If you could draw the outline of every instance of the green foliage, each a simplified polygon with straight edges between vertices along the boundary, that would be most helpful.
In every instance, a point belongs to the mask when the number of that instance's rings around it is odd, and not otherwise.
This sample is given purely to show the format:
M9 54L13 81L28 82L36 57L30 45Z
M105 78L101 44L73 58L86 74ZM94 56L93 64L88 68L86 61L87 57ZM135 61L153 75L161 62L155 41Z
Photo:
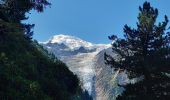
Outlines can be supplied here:
M44 100L49 99L56 100L59 98L62 100L70 100L70 99L73 95L77 95L79 87L79 81L77 77L71 72L69 70L64 63L63 63L55 58L52 59L51 56L48 56L48 53L42 49L39 45L29 39L27 39L20 28L18 24L10 24L3 21L1 21L0 27L2 26L6 28L7 31L2 32L0 35L0 84L1 82L0 89L0 98L3 99L10 100L8 99L17 100L31 100L29 99L38 100Z
M20 22L23 20L28 19L28 17L26 15L29 11L33 9L38 11L39 12L43 12L44 8L49 5L51 4L46 0L1 0L0 3L0 20L2 20L6 22L13 23L21 24L20 25L20 29L22 26L23 34L25 34L28 39L32 39L33 31L30 30L34 27L34 24L24 24Z
M136 29L132 28L127 25L124 26L124 39L116 38L118 37L114 35L110 37L109 38L114 41L112 45L113 47L113 51L118 53L117 54L118 58L112 58L109 54L105 54L106 63L109 64L117 70L118 69L122 70L126 70L128 75L130 79L139 77L143 77L145 79L141 79L139 83L133 84L129 84L125 86L123 86L126 90L122 95L117 98L119 100L167 100L170 96L170 78L166 75L164 74L169 73L170 73L170 32L168 32L167 25L169 20L168 19L166 15L164 21L157 24L156 20L158 15L158 10L150 6L150 3L146 2L143 5L143 7L139 7L140 12L138 16L137 28Z
M26 13L33 9L37 10L38 12L42 12L45 6L47 6L51 4L46 0L2 0L0 4L0 18L6 21L11 22L17 23L21 21L22 20L27 19L27 17L25 16L25 12Z
M63 62L60 61L52 54L49 55L47 51L42 48L37 42L31 40L33 33L30 29L35 26L30 24L26 25L21 23L21 20L27 19L25 13L29 12L31 9L35 9L38 11L42 12L44 7L50 4L45 0L1 0L0 5L0 85L0 99L3 100L74 100L73 97L81 99L82 90L81 90L77 76L72 73Z

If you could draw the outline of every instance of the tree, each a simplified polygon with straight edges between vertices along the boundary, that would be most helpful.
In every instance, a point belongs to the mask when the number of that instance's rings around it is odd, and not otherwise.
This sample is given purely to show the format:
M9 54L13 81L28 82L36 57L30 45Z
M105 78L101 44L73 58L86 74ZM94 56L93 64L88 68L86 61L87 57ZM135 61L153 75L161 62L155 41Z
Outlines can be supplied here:
M74 73L70 71L66 65L51 54L51 55L45 50L43 48L38 42L34 42L30 39L34 32L30 29L35 25L21 23L22 19L23 20L28 18L24 15L32 9L35 9L41 12L45 6L49 4L44 0L0 0L0 85L0 100L72 100L72 98L76 98L76 100L82 100L83 96L88 94L84 93L79 84L79 81L77 77Z
M118 57L114 58L109 55L105 53L105 58L106 64L108 64L115 68L115 70L119 70L119 71L123 70L126 71L130 79L137 78L141 79L139 80L141 81L134 83L136 84L129 83L128 85L122 86L126 89L124 93L116 99L121 100L167 100L170 96L170 77L167 76L170 72L170 33L167 28L168 22L169 21L167 16L165 14L164 21L158 23L156 20L158 16L158 10L152 7L149 2L144 2L143 7L139 6L139 12L140 10L138 17L137 28L132 28L127 25L124 26L124 37L123 39L119 38L115 35L109 37L109 39L113 40L112 47L114 52L115 51L116 52Z
M44 7L50 5L50 3L46 0L1 0L0 5L0 19L3 19L9 22L21 22L19 21L24 20L28 18L25 16L25 12L26 13L33 9L37 10L39 12L43 12Z
M26 38L31 39L33 34L33 31L30 30L34 27L34 24L24 24L20 22L23 20L29 19L28 18L27 16L26 18L26 13L27 13L31 10L33 9L38 11L39 12L43 12L43 9L47 6L51 4L46 0L1 0L0 3L0 20L2 20L9 23L14 23L19 24L23 31L23 34L24 32ZM1 28L0 30L1 32Z
M32 9L35 9L41 12L45 6L49 4L46 0L0 0L0 100L81 100L85 97L91 98L88 94L81 89L80 85L78 78L74 73L70 71L66 65L51 54L50 54L39 44L35 40L34 43L31 39L33 32L31 29L35 25L21 23L20 21L28 18L24 15Z

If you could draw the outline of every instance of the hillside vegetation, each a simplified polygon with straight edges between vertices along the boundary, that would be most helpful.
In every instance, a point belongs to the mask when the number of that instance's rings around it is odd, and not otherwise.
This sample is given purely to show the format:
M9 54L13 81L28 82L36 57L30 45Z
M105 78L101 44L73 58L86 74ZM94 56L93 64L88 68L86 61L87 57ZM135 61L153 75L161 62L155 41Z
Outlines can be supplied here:
M84 93L79 85L79 81L76 75L71 72L64 63L60 61L52 55L49 55L47 51L42 48L36 41L32 41L32 37L33 33L31 29L35 25L21 23L22 19L23 20L28 18L24 14L30 11L28 10L34 9L40 12L43 12L43 7L50 4L45 0L22 0L24 1L16 0L2 0L0 3L0 100L83 100L83 98L90 98L87 92Z

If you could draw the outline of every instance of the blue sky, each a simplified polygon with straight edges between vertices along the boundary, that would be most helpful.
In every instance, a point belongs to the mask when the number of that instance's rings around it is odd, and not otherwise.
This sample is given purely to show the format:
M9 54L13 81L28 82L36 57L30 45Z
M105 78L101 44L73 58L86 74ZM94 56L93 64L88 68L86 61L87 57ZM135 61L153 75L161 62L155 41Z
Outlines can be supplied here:
M38 13L34 11L31 11L29 15L28 13L29 18L28 20L23 22L29 23L33 23L36 25L34 29L34 39L38 40L39 41L45 41L47 40L54 35L60 34L64 34L76 36L90 42L97 43L109 43L112 41L109 41L107 37L113 34L115 34L121 37L123 36L123 27L126 23L130 26L135 27L137 21L138 9L139 5L142 5L145 0L48 0L52 3L51 7L47 7L43 13ZM148 0L151 4L151 5L159 9L159 16L158 21L163 20L163 16L166 14L170 19L170 0Z

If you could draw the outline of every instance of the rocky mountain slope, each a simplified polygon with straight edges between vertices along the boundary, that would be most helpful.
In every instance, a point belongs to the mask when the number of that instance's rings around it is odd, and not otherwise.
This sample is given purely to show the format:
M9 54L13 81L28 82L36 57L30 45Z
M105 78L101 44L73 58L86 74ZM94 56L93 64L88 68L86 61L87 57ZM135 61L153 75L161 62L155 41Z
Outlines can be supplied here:
M46 42L41 43L48 51L54 54L54 55L65 63L66 63L70 70L76 74L77 74L80 79L83 88L87 90L92 95L94 99L99 100L110 100L114 99L116 95L120 93L122 90L115 83L111 81L115 74L110 67L105 65L104 60L104 52L106 52L112 54L111 49L111 45L107 44L95 44L82 40L79 38L72 36L64 35L60 34L62 35L56 35L51 38ZM118 82L122 82L124 81L126 77L121 77L124 76L122 72L122 75L118 75Z
M123 88L120 88L117 84L117 83L122 84L127 83L127 77L124 72L118 74L117 72L116 72L109 66L104 63L104 53L106 52L108 54L112 54L113 57L116 57L115 53L112 53L112 49L110 48L106 48L108 49L105 49L99 52L95 57L96 62L95 65L96 78L95 82L96 90L96 100L115 100L118 95L123 91Z

